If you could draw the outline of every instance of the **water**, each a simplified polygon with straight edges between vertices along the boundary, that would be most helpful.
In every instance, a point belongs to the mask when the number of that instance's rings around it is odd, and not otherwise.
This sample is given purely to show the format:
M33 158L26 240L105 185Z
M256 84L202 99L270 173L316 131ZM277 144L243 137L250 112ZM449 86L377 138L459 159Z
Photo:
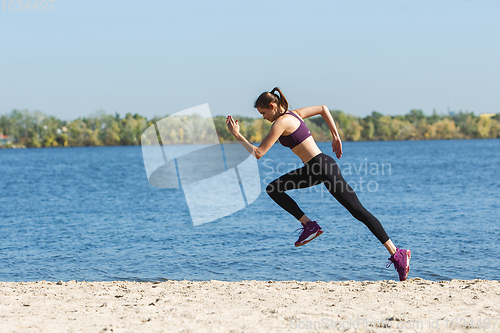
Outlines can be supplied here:
M299 235L293 231L301 225L273 202L263 191L257 200L243 210L213 222L193 227L182 189L158 189L148 185L140 147L90 147L84 148L0 150L0 281L118 280L157 281L168 279L209 280L360 280L398 279L394 268L384 268L389 254L364 225L353 218L321 185L309 189L288 192L311 218L318 219L325 232L320 238L298 249L292 246ZM500 237L500 180L498 168L500 164L500 140L454 140L448 141L373 142L344 142L344 156L338 161L346 179L352 184L365 207L379 219L396 245L413 250L410 276L433 280L462 279L500 279L500 256L496 246ZM287 149L277 144L259 162L263 190L268 182L281 174L301 165L300 160ZM333 155L329 143L319 143L323 152Z

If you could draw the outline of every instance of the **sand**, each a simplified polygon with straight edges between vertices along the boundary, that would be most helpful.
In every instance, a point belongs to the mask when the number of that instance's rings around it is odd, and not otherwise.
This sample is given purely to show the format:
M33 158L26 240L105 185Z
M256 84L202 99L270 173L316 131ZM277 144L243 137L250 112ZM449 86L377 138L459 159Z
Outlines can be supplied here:
M234 282L216 281L116 282L0 282L0 332L260 332L462 332L500 332L500 281L474 280L429 281L413 277L405 282L387 281L303 282L299 281L246 281Z

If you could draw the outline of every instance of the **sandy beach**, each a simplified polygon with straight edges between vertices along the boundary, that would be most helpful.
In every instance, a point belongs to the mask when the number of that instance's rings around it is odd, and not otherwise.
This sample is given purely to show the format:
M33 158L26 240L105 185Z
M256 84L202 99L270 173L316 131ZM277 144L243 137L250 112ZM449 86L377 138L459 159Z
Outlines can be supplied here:
M404 282L394 281L354 281L332 282L270 281L242 281L238 282L206 281L126 282L122 281L108 282L0 282L0 332L338 332L421 332L500 331L500 281L476 280L431 281L413 278Z

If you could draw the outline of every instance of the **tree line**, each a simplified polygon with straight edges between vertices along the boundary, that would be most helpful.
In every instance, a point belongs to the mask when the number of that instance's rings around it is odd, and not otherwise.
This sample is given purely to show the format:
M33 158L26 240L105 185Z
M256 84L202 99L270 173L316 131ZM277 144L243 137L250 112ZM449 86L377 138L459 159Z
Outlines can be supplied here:
M99 111L88 117L83 117L70 121L64 121L37 111L31 112L27 110L14 110L8 114L0 116L0 133L9 137L10 141L6 146L23 147L64 147L89 146L140 145L142 133L150 126L165 117L155 117L149 120L142 116L128 113L123 118L118 114L112 115ZM475 116L473 112L461 112L445 115L439 115L435 112L430 116L425 116L421 110L411 110L407 115L389 116L374 111L368 116L361 118L337 110L330 111L343 141L410 140L500 138L500 114ZM192 142L185 130L189 124L195 134L197 126L206 126L208 121L197 117L172 117L168 130L169 144L179 144ZM262 119L234 116L240 125L240 131L250 142L260 142L268 133L271 123ZM305 118L306 123L316 141L331 141L331 134L325 120L320 116ZM235 141L234 137L227 129L225 116L212 117L218 137L221 142ZM203 130L204 135L208 132Z

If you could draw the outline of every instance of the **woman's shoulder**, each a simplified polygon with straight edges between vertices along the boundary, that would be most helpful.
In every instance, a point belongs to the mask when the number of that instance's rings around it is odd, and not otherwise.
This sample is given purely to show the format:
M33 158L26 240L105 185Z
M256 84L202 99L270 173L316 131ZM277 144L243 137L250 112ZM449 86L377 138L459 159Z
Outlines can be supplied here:
M299 115L300 116L297 111L298 110L288 110L284 112L280 118L284 116L292 116L291 112L292 113L296 115Z
M278 122L283 122L288 123L292 120L290 119L297 119L297 115L300 119L300 115L294 110L287 110L280 116L276 119L275 123ZM290 114L293 113L294 115ZM293 120L292 121L293 123Z
M296 117L293 117L294 116L290 114L291 113L292 113L297 117L302 120L303 120L303 119L299 112L298 113L298 109L294 110L288 110L287 112L288 114L289 112L290 116L294 118Z

